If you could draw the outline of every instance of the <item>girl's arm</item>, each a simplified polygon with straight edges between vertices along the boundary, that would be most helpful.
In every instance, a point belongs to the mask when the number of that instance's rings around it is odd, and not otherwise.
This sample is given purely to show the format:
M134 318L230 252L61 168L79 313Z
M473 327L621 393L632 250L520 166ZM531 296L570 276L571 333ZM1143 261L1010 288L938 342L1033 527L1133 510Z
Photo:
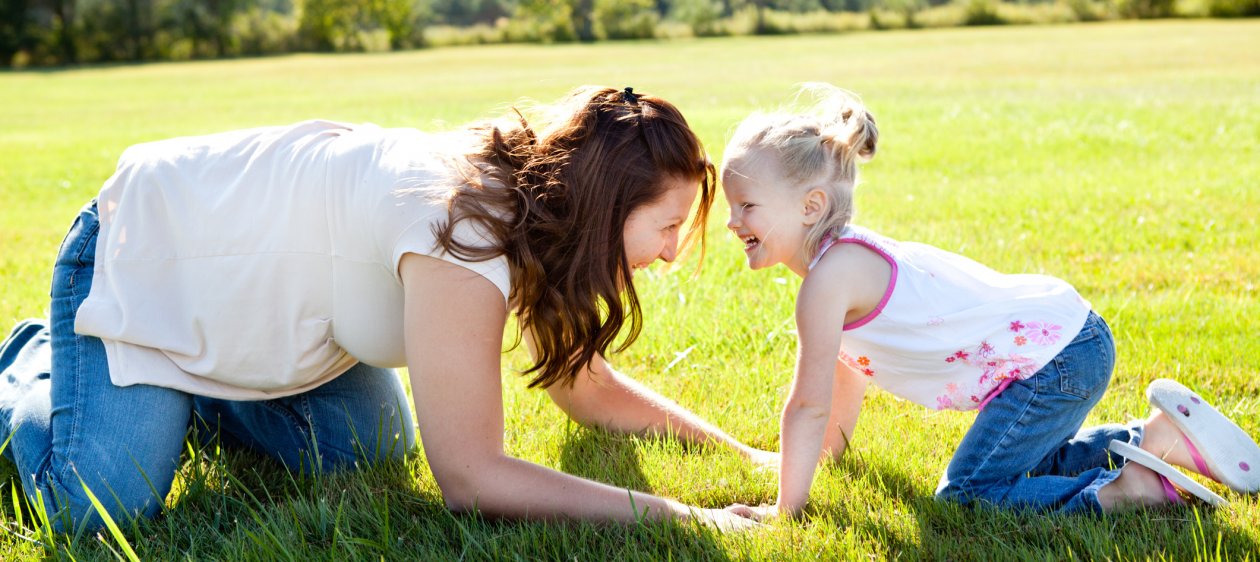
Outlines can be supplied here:
M834 383L831 402L831 411L823 441L823 457L838 460L844 453L854 434L868 382L868 378L837 359L835 366Z
M464 268L427 256L407 254L399 265L405 292L405 339L416 414L423 446L430 466L448 507L459 512L477 510L489 516L538 519L571 518L591 520L632 521L638 518L699 517L722 528L739 528L753 523L716 510L693 509L678 502L590 481L506 456L503 443L504 421L501 390L500 351L507 311L501 294L491 282Z
M698 416L633 379L615 371L602 356L597 355L584 373L575 378L572 386L557 383L547 389L552 400L575 421L586 426L593 426L620 433L670 435L690 443L719 443L727 446L761 465L777 465L778 454L749 447ZM532 336L527 332L525 338L531 352L535 350Z
M842 284L821 282L820 275L810 275L802 285L797 301L796 314L799 345L795 376L781 417L781 461L779 495L777 510L784 515L797 515L806 505L815 470L822 453L829 420L832 416L832 399L837 360L841 342L843 319L849 308Z

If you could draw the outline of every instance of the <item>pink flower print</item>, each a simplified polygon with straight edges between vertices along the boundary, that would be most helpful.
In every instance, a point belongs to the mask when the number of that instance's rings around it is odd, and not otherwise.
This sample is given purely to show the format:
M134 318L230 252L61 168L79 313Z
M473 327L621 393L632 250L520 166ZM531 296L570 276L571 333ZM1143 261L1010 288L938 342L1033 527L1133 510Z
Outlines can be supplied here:
M978 355L982 357L987 357L993 354L994 350L994 347L986 341L983 341L977 351Z
M841 351L839 356L842 361L847 365L851 367L856 370L861 370L861 365L851 356L843 351Z
M980 400L976 395L972 395L971 394L970 399L973 403L978 403L981 401Z
M1014 339L1014 343L1018 346L1022 346L1026 344L1028 340L1023 336L1016 336Z
M957 384L953 383L950 383L946 385L945 390L950 393L952 394L957 392L958 388Z
M953 356L950 356L944 359L948 363L952 363L957 359Z
M960 360L965 360L969 358L969 354L963 350L958 350L960 351L955 352L954 357Z
M953 400L948 396L943 395L937 397L938 404L937 409L940 410L947 409L953 406Z
M1017 320L1011 322L1009 327L1010 331L1018 333L1024 329L1025 325L1021 322Z
M1040 345L1052 345L1060 339L1062 327L1048 322L1030 322L1023 334L1027 337L1034 343Z
M861 371L865 376L872 377L876 374L875 373L872 369L868 368L865 368Z

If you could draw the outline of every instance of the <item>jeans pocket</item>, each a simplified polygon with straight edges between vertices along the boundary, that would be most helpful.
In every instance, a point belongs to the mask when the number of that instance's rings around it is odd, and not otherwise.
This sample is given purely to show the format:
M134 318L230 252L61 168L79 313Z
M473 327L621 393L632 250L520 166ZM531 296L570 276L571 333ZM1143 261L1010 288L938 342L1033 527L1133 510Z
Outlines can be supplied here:
M1091 317L1070 344L1054 358L1053 363L1059 375L1059 389L1062 393L1086 400L1105 389L1110 380L1114 359L1109 340Z

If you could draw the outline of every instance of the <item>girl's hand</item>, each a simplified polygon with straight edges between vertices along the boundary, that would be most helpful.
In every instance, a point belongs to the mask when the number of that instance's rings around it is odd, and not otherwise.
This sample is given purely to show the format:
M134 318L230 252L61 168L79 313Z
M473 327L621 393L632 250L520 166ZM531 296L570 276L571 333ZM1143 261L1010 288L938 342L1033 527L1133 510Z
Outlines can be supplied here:
M780 513L778 506L774 505L763 504L759 506L749 506L742 504L734 504L726 508L726 511L739 516L760 522L764 522L771 519L778 517Z
M747 531L766 527L756 520L737 514L729 509L713 509L691 508L691 519L725 533Z

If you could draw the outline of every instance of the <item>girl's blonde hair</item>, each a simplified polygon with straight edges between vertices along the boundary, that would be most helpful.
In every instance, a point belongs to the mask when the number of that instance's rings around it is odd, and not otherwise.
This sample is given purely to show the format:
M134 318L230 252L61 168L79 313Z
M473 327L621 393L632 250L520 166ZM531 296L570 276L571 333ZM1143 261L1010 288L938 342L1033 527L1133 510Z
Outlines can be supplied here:
M802 192L812 189L820 189L829 195L828 207L819 221L808 231L805 242L810 259L814 257L823 238L830 232L837 232L849 223L853 215L853 191L858 179L857 164L868 161L875 156L878 132L874 117L854 93L824 83L808 83L803 85L798 95L810 94L817 100L812 107L802 112L782 111L750 115L738 126L726 149L723 168L730 169L740 160L772 158L783 175L781 188Z

